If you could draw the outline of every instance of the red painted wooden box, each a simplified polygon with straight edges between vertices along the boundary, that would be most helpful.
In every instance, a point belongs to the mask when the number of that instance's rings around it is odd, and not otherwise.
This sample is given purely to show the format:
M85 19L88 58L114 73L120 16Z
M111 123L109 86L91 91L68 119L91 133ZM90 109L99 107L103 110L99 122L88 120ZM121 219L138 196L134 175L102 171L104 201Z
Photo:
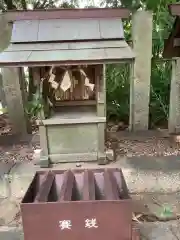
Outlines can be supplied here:
M132 231L132 206L124 178L121 170L117 169L94 169L90 170L47 171L41 171L36 173L21 203L21 210L23 223L24 237L25 240L89 240L95 239L102 240L136 240L135 231Z

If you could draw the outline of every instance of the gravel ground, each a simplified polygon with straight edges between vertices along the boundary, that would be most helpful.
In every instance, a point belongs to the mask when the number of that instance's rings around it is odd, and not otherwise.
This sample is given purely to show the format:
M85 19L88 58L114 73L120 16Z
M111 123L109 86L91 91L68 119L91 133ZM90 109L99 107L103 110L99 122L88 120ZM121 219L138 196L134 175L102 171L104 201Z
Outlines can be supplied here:
M113 148L117 154L123 157L144 156L165 156L180 155L180 141L179 136L173 137L167 137L167 134L159 134L159 130L155 131L151 131L140 133L132 134L127 131L119 131L118 126L113 124L110 129L108 125L107 144L106 142L107 148ZM38 137L36 131L34 134L35 138L33 137L31 141L21 143L17 141L11 137L12 131L12 127L10 123L7 115L1 115L0 118L0 161L9 162L14 162L31 161L32 159L34 149L39 148Z
M125 157L130 157L137 156L135 157L146 156L160 157L163 156L175 156L180 155L180 135L170 135L168 134L168 130L164 129L160 129L144 131L132 133L126 130L122 131L118 131L118 125L114 125L111 129L108 125L107 132L107 141L106 146L114 149L118 155Z
M137 140L128 139L124 140L120 140L116 143L116 147L115 150L117 154L123 157L132 157L137 156L135 157L146 156L154 156L158 157L163 156L176 156L180 155L180 148L176 144L172 144L170 140L165 138L159 138L155 137L151 139ZM14 144L13 144L9 146L1 146L0 144L0 161L8 162L11 161L15 162L20 161L31 161L32 159L34 149L39 148L39 143L32 144L31 141L30 143ZM108 141L108 146L112 148L112 143Z
M178 145L176 143L172 144L173 143L169 140L171 139L154 137L155 138L140 140L130 140L132 139L126 140L119 140L119 152L121 155L130 157L135 156L167 156L176 155L174 156L180 155L180 149Z
M0 147L0 161L8 163L9 162L18 162L31 161L33 156L33 153L34 149L31 144L24 144L20 145L18 144L16 145L15 145L7 147Z

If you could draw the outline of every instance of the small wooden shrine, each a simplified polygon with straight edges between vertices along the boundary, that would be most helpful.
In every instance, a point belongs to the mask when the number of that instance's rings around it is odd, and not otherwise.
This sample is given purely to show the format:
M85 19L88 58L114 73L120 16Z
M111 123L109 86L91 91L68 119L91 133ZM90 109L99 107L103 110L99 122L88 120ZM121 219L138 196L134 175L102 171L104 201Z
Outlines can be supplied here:
M0 66L19 69L25 65L31 67L33 80L38 83L42 107L40 113L40 119L38 120L40 136L40 142L42 150L41 157L41 166L47 167L49 163L83 161L97 161L101 164L106 163L105 140L106 110L106 97L105 64L133 60L135 56L125 40L122 22L122 18L128 18L130 14L129 10L125 9L66 9L7 12L7 18L13 22L11 42L9 46L0 56ZM17 74L22 74L19 70Z
M166 58L171 58L180 57L180 3L177 3L169 5L169 10L171 14L171 15L176 17L174 22L173 27L170 33L168 38L165 42L164 47L163 57Z

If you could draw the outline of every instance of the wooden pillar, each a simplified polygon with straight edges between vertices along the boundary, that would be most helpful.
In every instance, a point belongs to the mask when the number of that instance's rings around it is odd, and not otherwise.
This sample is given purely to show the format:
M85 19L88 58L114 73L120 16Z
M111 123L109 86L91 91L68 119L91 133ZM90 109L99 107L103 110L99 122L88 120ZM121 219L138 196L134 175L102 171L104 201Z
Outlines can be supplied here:
M98 65L96 68L96 79L98 84L97 95L97 116L100 117L106 117L106 90L105 71L105 65ZM106 124L104 123L98 123L98 164L102 164L102 165L107 163L106 159L105 148L105 128Z
M10 120L13 125L13 131L18 134L23 134L21 135L27 134L27 120L25 114L23 102L23 95L21 90L21 84L23 80L22 72L20 68L2 68L3 86L4 91L6 99L8 113L10 118Z
M3 87L3 81L2 74L0 74L0 99L2 107L2 108L6 108L6 101L4 92Z
M173 59L172 62L172 72L171 85L170 96L169 115L168 127L169 133L179 133L180 131L180 58L176 59Z
M134 61L130 63L130 77L129 75L130 79L130 108L129 106L130 110L129 123L129 130L132 131L134 130L134 115L135 111L134 106L134 98L135 100L134 93Z
M48 144L47 135L47 131L46 126L40 125L39 128L40 141L41 151L39 162L41 167L48 168L50 164L49 157Z
M135 131L140 130L148 130L149 110L149 106L150 86L151 68L152 46L152 27L153 29L152 20L152 13L148 11L138 11L133 15L132 22L132 26L133 48L134 53L135 51L134 76L132 79L130 89L131 87L130 96L130 129Z

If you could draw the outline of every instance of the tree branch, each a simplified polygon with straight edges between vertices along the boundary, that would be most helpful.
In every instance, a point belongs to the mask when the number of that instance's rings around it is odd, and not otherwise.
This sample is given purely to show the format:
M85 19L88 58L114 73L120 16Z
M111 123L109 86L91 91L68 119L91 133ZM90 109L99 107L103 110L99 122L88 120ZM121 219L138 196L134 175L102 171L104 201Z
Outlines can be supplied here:
M44 1L40 6L40 8L44 8L46 5L48 1L49 0L44 0Z
M37 8L41 9L42 7L42 9L49 5L50 5L49 2L49 0L44 0L42 4L40 1L41 0L38 0L34 5L34 9L38 9Z
M39 8L40 4L40 0L38 0L38 1L34 3L33 9Z
M4 11L6 10L3 2L1 0L0 2L0 9Z
M27 7L26 0L21 0L21 4L23 9L26 10L27 10Z

